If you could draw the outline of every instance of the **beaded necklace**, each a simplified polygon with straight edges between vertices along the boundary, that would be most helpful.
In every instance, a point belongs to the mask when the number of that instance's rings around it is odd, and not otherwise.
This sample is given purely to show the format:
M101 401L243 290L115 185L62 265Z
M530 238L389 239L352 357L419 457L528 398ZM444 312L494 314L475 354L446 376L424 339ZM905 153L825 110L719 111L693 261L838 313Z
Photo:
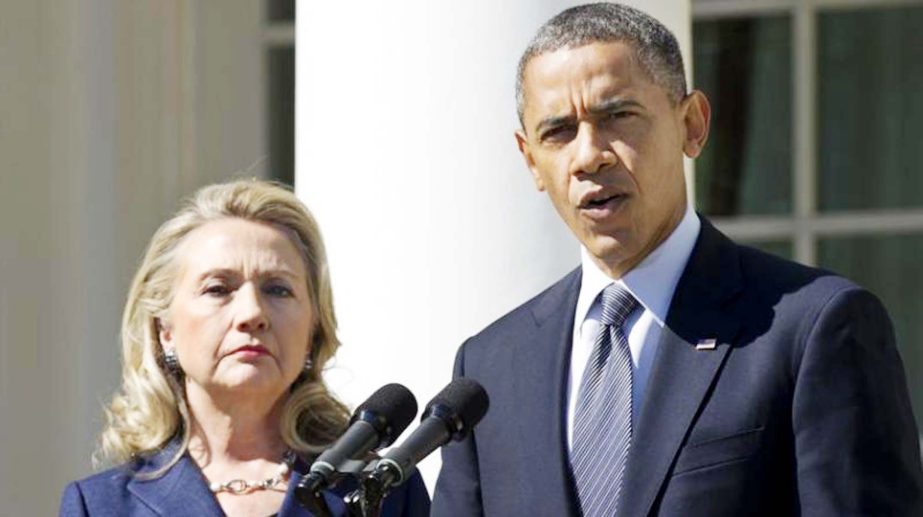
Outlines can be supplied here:
M275 476L262 480L254 480L234 479L223 484L215 482L210 483L209 488L213 493L228 492L235 495L239 495L249 493L255 491L274 489L288 479L294 465L295 459L294 451L288 450L285 454L282 461L279 465Z

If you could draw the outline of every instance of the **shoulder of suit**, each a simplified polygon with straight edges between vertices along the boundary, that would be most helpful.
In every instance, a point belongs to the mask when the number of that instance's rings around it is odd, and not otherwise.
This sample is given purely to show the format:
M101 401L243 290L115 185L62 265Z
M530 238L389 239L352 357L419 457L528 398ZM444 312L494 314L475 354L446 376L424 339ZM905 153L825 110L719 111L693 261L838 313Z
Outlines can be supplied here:
M469 348L488 345L492 346L496 343L512 344L510 340L504 339L507 333L520 331L525 325L535 325L535 314L541 312L544 305L550 302L554 303L570 293L572 289L579 289L581 271L578 267L536 295L499 318L465 342L465 347Z
M121 465L91 475L71 483L65 491L76 490L84 501L88 508L95 508L101 505L105 506L120 505L119 501L123 501L129 498L128 485L134 478L134 472L129 465Z
M884 326L889 326L887 312L879 298L849 279L827 270L807 266L774 256L764 252L741 246L739 256L743 275L744 289L731 307L742 321L759 322L772 321L771 325L778 329L789 328L792 333L793 341L802 344L827 317L849 307L853 311L858 310L872 316Z
M114 490L124 490L128 484L135 480L148 481L156 481L160 476L152 477L146 476L155 472L172 454L173 450L162 449L146 457L138 457L125 463L107 469L78 480L74 482L83 493L102 492L110 492Z
M849 289L862 289L858 284L834 272L820 268L808 266L743 245L738 245L741 267L747 287L773 291L794 292L802 291L807 292L816 297L826 293L831 296L838 292Z

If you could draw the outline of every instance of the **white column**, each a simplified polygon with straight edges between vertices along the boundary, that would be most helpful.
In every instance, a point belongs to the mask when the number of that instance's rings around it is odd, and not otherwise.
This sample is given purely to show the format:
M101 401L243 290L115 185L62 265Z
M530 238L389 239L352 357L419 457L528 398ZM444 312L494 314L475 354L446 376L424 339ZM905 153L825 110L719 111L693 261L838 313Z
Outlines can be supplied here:
M247 0L207 3L173 0L122 3L116 0L37 0L30 2L5 2L0 14L0 237L0 515L55 515L64 483L91 473L90 457L102 424L102 407L119 383L119 323L129 281L151 233L195 187L222 179L259 161L264 152L264 102L261 63L261 4Z
M518 124L514 100L514 81L518 58L539 26L557 12L578 2L541 2L530 0L443 2L417 0L405 2L300 2L297 26L296 191L319 219L328 249L343 347L328 376L336 392L354 406L385 382L403 382L417 395L421 408L450 378L454 354L461 342L578 265L580 248L543 194L536 192L512 136ZM634 2L671 27L687 50L690 36L689 0ZM421 465L430 490L440 463L435 454Z

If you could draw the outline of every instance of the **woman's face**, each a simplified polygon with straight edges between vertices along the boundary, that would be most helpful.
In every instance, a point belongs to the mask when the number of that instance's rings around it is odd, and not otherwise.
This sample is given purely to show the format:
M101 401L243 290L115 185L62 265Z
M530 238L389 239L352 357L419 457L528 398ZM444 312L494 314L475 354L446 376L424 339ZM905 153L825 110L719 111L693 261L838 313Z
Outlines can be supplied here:
M314 324L314 316L307 289L305 266L300 254L286 234L271 225L234 218L226 218L207 223L188 234L177 250L178 271L173 300L161 325L159 337L164 350L174 350L186 375L187 389L193 383L212 395L231 392L236 396L254 394L275 402L294 381L302 369L309 350Z

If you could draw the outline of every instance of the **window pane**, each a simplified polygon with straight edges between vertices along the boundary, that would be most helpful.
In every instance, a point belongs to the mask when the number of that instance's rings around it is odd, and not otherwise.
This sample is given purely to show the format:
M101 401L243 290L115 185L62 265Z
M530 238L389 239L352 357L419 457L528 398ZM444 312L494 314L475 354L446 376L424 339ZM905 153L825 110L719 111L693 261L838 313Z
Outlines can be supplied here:
M269 173L271 178L293 185L294 178L294 105L295 67L295 50L291 47L279 47L268 50L268 73L269 85L268 89Z
M295 22L295 0L267 0L267 19L271 22Z
M923 6L909 7L828 12L820 14L818 21L818 119L819 206L823 210L923 207L923 60Z
M886 306L894 323L898 344L903 359L918 429L923 429L923 349L920 345L923 341L923 295L923 263L919 259L923 254L923 235L906 235L902 236L888 236L829 238L821 240L819 244L819 265L851 278L880 297Z
M697 209L709 215L785 214L790 212L792 204L791 169L792 163L791 140L792 116L791 37L790 19L786 16L697 21L693 25L694 57L694 87L705 92L712 104L712 125L708 143L696 163L696 183Z
M756 248L765 252L784 258L791 260L793 259L793 247L791 241L785 240L751 241L736 239L739 243L749 247Z

